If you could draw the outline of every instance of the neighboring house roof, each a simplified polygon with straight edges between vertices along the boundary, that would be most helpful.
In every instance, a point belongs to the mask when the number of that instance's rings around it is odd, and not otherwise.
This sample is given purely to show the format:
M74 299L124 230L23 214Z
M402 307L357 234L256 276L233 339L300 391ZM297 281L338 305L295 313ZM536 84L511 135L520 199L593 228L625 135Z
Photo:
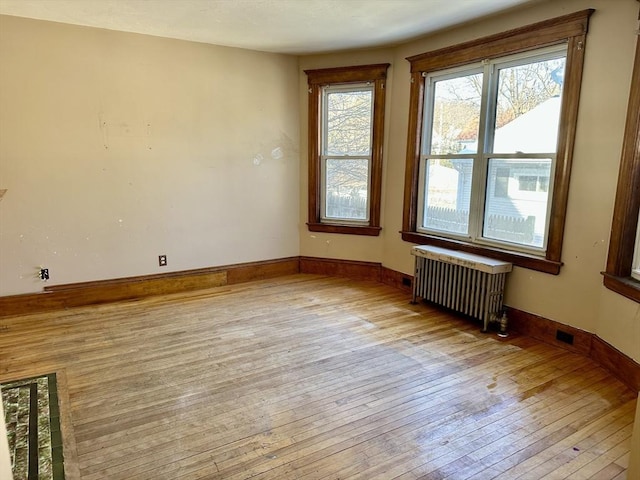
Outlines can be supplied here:
M559 114L561 106L561 98L557 96L551 98L496 130L494 136L494 146L493 151L497 153L514 153L518 152L539 153L555 152L557 147L557 138L559 122ZM474 142L458 153L474 153L477 149L477 142Z
M561 97L552 97L544 102L495 131L493 151L497 153L508 153L525 152L532 153L555 152L557 147L557 139L559 116L561 101Z

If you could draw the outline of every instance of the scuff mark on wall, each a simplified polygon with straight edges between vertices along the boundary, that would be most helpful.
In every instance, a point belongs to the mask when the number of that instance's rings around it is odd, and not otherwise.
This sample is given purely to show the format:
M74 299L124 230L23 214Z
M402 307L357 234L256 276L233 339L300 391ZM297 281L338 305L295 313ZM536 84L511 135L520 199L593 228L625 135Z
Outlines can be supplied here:
M7 191L7 189L0 189L0 200L2 200L2 198L5 194Z
M271 157L276 160L278 160L282 159L284 155L281 147L278 146L271 151Z
M99 113L98 116L99 124L99 128L102 134L103 142L103 146L105 149L109 149L108 142L108 136L107 123L102 113Z

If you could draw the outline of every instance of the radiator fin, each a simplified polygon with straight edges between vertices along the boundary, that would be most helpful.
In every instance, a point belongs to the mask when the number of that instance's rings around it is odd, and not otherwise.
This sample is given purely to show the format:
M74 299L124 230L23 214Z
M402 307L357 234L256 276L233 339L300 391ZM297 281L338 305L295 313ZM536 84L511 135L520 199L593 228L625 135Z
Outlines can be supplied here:
M486 331L490 319L498 318L502 309L506 275L513 268L509 263L434 247L421 246L413 248L412 253L416 256L415 263L413 300L420 297L424 300L438 304L450 309L481 320Z

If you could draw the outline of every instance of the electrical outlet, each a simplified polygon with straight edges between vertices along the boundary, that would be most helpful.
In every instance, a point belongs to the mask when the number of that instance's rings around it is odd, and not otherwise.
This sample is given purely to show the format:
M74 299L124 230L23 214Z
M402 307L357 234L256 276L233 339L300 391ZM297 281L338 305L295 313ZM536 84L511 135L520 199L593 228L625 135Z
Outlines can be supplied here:
M50 276L49 275L49 270L46 268L40 268L39 274L39 278L44 281L49 280Z
M159 258L159 266L167 266L167 255L159 255L158 260Z

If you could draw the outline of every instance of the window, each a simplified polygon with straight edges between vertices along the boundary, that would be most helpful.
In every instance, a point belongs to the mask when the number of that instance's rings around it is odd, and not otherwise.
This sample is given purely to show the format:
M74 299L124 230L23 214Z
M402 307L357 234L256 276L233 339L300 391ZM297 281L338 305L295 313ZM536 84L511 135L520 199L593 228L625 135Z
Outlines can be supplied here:
M638 225L638 229L636 235L634 258L632 265L631 277L636 280L640 281L640 219L639 217Z
M368 235L378 235L380 230L380 208L382 161L382 143L384 131L384 104L386 72L389 64L381 64L305 71L308 77L309 89L309 215L308 228L312 231Z
M408 58L411 65L412 79L409 136L416 139L408 143L402 239L415 243L441 245L510 261L517 265L557 274L561 265L561 249L587 27L592 10L586 10L493 36Z
M618 181L606 270L604 274L604 285L608 288L640 303L640 223L639 219L640 205L640 150L640 39L636 45L636 51L631 83L629 104L627 114Z
M535 253L544 251L549 210L549 196L539 178L548 178L556 163L556 146L566 52L566 45L548 51L505 59L489 60L468 67L425 75L424 123L421 160L422 178L418 185L420 218L417 227L418 232L456 236L476 243L493 244ZM507 187L495 195L495 185L505 180L497 174L506 171L517 178L518 188L511 193Z
M348 86L323 86L322 107L322 145L320 158L321 166L321 222L367 223L369 219L369 175L371 163L371 148L373 108L373 86L369 84Z

